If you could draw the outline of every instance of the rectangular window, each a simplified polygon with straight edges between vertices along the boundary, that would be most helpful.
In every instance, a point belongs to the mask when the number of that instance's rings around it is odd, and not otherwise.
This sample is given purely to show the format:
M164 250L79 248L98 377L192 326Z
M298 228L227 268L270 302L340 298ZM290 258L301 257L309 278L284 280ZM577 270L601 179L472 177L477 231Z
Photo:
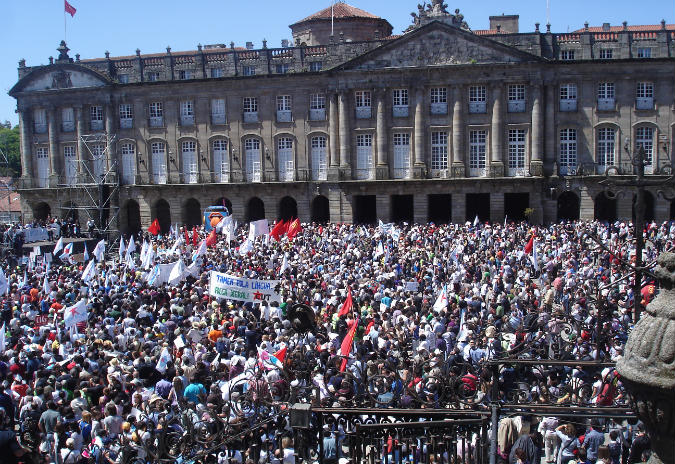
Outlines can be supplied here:
M192 74L191 70L179 70L179 79L182 80L188 80L192 78Z
M165 184L167 179L167 173L165 145L163 142L153 142L151 145L152 178L154 184Z
M440 88L434 88L430 89L431 114L441 115L446 113L447 115L448 111L447 88L442 87Z
M122 180L123 184L128 185L135 183L136 169L136 165L135 146L131 143L124 143L120 145L120 151L122 162Z
M65 176L66 184L71 185L75 184L77 180L77 170L76 147L74 146L64 146L63 151L64 158Z
M219 78L223 77L224 73L222 68L211 68L210 73L211 78Z
M121 84L125 84L129 83L129 74L119 74L118 77L118 79Z
M508 131L508 170L510 176L522 176L526 175L525 168L525 150L526 148L525 129L512 129Z
M393 99L393 117L407 117L409 113L409 104L408 89L396 89L392 91Z
M355 178L362 180L371 179L373 173L372 138L372 134L363 134L361 135L357 135L356 139L357 151L356 174Z
M644 156L645 172L649 174L653 173L654 138L654 128L647 126L646 126L636 128L636 147L635 145L636 152L642 148L644 151Z
M327 140L325 136L317 136L311 138L311 152L312 174L312 180L327 180Z
M410 178L409 177L411 173L410 168L410 133L395 133L393 136L393 153L394 157L393 162L393 178L400 179Z
M603 174L608 166L614 165L615 161L615 139L616 133L614 129L610 128L599 128L597 134L597 143L596 162L598 166L598 170L600 174Z
M149 123L150 127L161 127L164 125L163 116L163 106L162 102L153 102L149 104L149 119L150 117Z
M575 50L562 50L561 53L561 60L568 61L574 60L575 58Z
M293 146L293 140L288 137L279 137L277 144L278 176L279 181L293 181L294 179Z
M183 173L183 181L190 184L198 182L198 169L196 151L196 142L191 140L182 142L181 149Z
M261 182L262 180L261 158L260 153L260 140L256 138L247 138L244 143L245 153L246 177L246 181L257 182Z
M132 128L133 122L133 105L128 103L124 103L119 105L120 128L126 129Z
M245 76L253 76L256 74L256 70L254 66L243 66L242 70L242 74Z
M185 101L180 101L180 121L182 126L190 126L194 125L194 108L193 101L189 100Z
M316 72L321 71L323 67L323 63L320 61L312 61L314 62L310 62L309 67L310 72Z
M559 167L561 175L572 175L576 174L577 160L577 133L576 129L562 129L560 132L560 146Z
M148 72L147 76L148 78L147 80L151 82L159 81L160 79L160 73L155 71L150 71L152 72Z
M508 112L525 112L525 84L512 84L508 86Z
M277 74L286 74L288 71L290 67L289 64L285 63L280 63L282 64L277 64L275 68Z
M602 59L612 59L613 55L613 50L611 49L606 49L602 48L604 49L600 49L599 58Z
M326 119L326 98L324 94L310 94L310 120L319 121Z
M216 181L222 183L229 182L229 158L227 140L223 139L213 140L214 172Z
M92 130L103 130L103 107L99 105L90 106L90 122Z
M103 145L98 144L91 147L91 152L93 160L94 175L95 175L97 179L102 179L106 175L107 163L105 149Z
M576 84L570 83L565 84L560 84L560 111L562 112L577 111L577 88Z
M431 167L432 171L446 170L448 167L448 136L447 132L431 132Z
M244 122L258 122L258 103L256 97L244 97L243 100Z
M277 97L276 101L277 105L277 113L276 111L277 122L292 122L291 95L281 95Z
M636 89L636 109L643 110L650 110L654 109L654 86L652 82L638 82Z
M650 48L638 48L637 53L637 57L640 58L651 58L652 56L652 49Z
M469 91L469 113L486 113L487 109L486 99L486 95L487 95L485 86L470 86Z
M597 109L601 111L613 111L615 108L615 86L613 82L602 82L598 84L597 99Z
M34 133L47 133L47 123L46 110L41 108L39 109L35 109L33 113Z
M470 154L469 164L470 176L479 177L487 175L486 168L486 130L471 130L469 136L469 142Z
M47 187L48 183L49 173L49 153L47 147L39 147L36 149L37 169L37 173L38 187L43 188Z
M356 91L355 94L356 118L361 119L366 119L371 118L371 91Z
M75 127L74 114L74 110L72 107L62 108L62 132L70 132L74 131Z
M211 120L212 124L226 124L226 116L225 99L211 99Z

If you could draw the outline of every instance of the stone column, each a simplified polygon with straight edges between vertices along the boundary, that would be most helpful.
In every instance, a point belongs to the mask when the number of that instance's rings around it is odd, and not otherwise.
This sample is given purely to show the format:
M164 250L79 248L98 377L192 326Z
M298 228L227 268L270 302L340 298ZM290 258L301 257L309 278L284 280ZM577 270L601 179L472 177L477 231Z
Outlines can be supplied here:
M55 187L58 182L58 164L57 157L62 156L59 151L58 134L58 128L56 122L56 112L54 108L50 108L48 111L48 129L49 151L49 178L50 176L49 185L51 187Z
M545 129L545 141L544 164L544 173L550 175L558 175L556 148L556 131L555 126L556 100L555 87L553 83L549 83L546 87L546 94Z
M31 120L29 110L20 110L19 115L20 134L22 174L21 175L25 182L24 186L28 188L32 186L31 181L33 170L32 161L31 130Z
M342 173L341 177L344 179L351 179L350 164L350 129L348 103L348 93L345 91L341 91L338 97L339 127L339 142L340 170Z
M542 151L543 141L542 137L544 120L542 112L542 106L541 102L542 98L541 89L541 85L533 85L532 90L533 102L531 118L531 147L530 170L530 174L533 176L543 176L543 168Z
M377 152L376 175L377 179L389 179L388 160L387 142L388 134L386 120L386 102L385 104L386 93L386 89L378 89L376 92L376 140Z
M460 86L455 86L452 88L453 102L454 100L452 123L452 177L465 177L466 170L464 151L464 128L463 105L463 88Z
M104 169L104 171L114 167L112 174L120 174L122 170L121 167L121 163L118 159L118 155L116 151L116 142L111 138L114 133L114 112L112 104L106 104L104 109L105 113L105 130L109 145L106 162Z
M587 187L582 187L578 192L580 199L580 220L594 220L594 199L591 191L589 191Z
M82 176L83 172L83 161L89 159L89 153L87 152L87 148L81 137L85 133L84 124L84 120L83 115L82 108L83 107L79 106L74 108L76 124L77 150L77 159L82 162L77 162L77 173L78 177ZM84 179L84 182L91 182L91 179Z
M490 165L490 172L493 177L504 177L503 148L503 125L502 90L500 85L493 87L493 107L491 125L491 142Z
M340 164L340 158L338 148L338 114L337 93L331 93L328 100L329 110L329 155L330 157L328 174L329 180L339 180L339 173L338 168Z
M414 163L413 178L419 179L426 177L425 146L424 104L424 92L422 87L415 89L415 109L414 132Z
M504 209L505 204L503 192L490 192L490 222L499 222L503 223L505 214Z

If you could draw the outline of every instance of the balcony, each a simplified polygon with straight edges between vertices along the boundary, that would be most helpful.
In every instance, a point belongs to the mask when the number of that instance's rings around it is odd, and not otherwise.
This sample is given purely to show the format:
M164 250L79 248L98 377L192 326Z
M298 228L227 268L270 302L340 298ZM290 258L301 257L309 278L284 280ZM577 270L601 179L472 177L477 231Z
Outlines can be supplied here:
M409 106L407 105L396 105L394 106L393 107L393 117L408 117L409 115Z
M180 120L181 127L182 126L194 126L195 121L194 119L194 115L181 115Z
M372 169L355 169L354 173L355 177L355 179L360 180L372 180L374 177L374 173Z
M34 133L39 134L43 134L47 132L47 124L45 123L35 123L34 126Z
M407 168L394 168L392 174L394 179L407 179L411 176L411 171L409 167L405 167Z
M292 122L292 111L290 110L277 110L276 114L276 118L277 122L283 123L287 123Z
M72 121L63 121L62 124L62 131L65 132L73 132L75 129L75 123Z
M312 170L312 180L324 181L327 180L327 164L324 162L320 162L319 165Z
M289 182L295 180L295 176L294 163L293 161L287 161L283 167L283 165L279 167L279 181L285 181Z
M149 126L155 128L164 127L164 121L162 116L158 116L154 117L150 117L149 120Z
M510 100L507 104L507 111L510 113L518 113L525 112L525 100Z
M488 171L487 167L483 167L481 168L470 168L469 171L469 176L472 177L487 177L488 175Z
M370 119L372 114L372 110L370 106L359 106L361 107L356 107L356 118L359 119Z
M577 111L577 100L575 99L561 99L560 102L560 111L563 112L573 112Z
M325 108L321 108L317 109L310 109L309 116L311 121L325 121L326 119L326 112Z
M510 177L526 177L530 176L530 173L528 168L522 167L520 168L508 168L507 175Z
M243 115L243 122L246 123L255 123L259 122L258 113L257 111L253 112L244 112Z
M636 101L636 109L639 110L653 110L654 108L654 101L653 97L643 97L641 98L637 98Z
M103 120L91 120L90 125L91 130L96 131L102 131L103 129Z
M597 110L600 111L614 111L615 109L615 99L613 98L598 98L597 103Z
M120 128L123 129L131 129L133 126L133 119L131 118L120 118Z
M486 113L487 111L487 105L485 101L477 101L475 102L470 102L469 105L469 113L478 114Z
M214 125L221 125L226 124L227 120L225 114L212 114L211 117L211 123Z

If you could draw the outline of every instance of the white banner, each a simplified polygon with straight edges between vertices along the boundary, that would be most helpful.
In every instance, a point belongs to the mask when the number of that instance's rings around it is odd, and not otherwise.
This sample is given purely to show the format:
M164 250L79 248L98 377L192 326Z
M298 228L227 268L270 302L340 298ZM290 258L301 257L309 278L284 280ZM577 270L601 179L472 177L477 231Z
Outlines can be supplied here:
M247 279L213 271L210 271L210 277L209 294L214 297L218 298L248 302L260 302L265 301L270 302L275 301L280 303L281 299L280 295L276 290L280 282L277 280L269 280Z

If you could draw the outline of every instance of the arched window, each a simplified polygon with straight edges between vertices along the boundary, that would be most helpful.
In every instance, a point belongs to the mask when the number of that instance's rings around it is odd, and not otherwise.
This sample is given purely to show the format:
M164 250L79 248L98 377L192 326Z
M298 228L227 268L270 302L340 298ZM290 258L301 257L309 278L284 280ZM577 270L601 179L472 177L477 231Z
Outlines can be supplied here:
M227 140L223 139L213 140L212 146L213 150L213 166L216 182L229 182L229 164L228 145Z
M244 143L246 170L246 180L250 182L262 182L262 174L260 150L260 140L256 138L246 138Z
M596 157L596 162L598 166L598 173L603 174L609 166L615 165L616 141L616 130L611 127L602 127L597 130Z
M327 143L325 136L316 136L311 138L311 152L312 174L312 180L327 180L327 155L326 151Z
M181 148L183 173L184 183L198 183L198 170L196 150L196 142L191 140L182 142Z
M280 137L277 142L278 177L279 181L293 181L294 179L293 145L293 140L289 137Z

